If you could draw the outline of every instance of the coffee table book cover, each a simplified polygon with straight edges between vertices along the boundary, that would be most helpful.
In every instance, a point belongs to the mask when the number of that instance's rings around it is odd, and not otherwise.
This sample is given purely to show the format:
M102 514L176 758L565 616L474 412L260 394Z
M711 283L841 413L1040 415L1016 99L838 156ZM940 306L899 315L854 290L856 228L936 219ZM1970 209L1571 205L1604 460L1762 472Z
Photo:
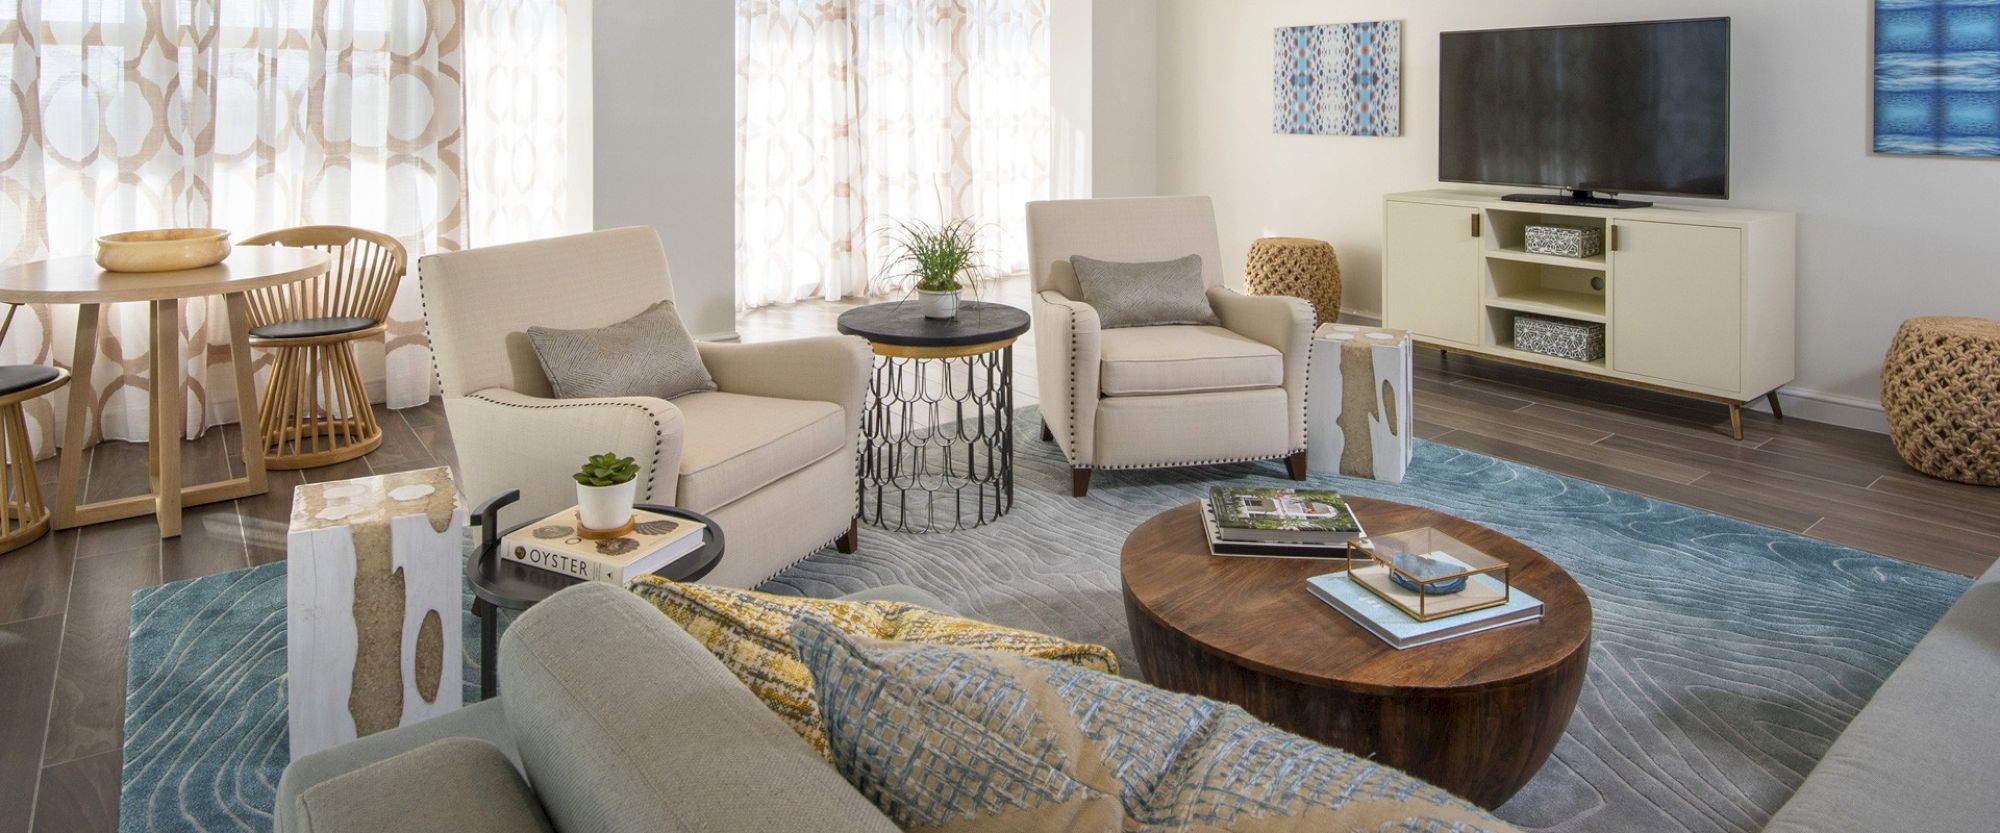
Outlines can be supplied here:
M1211 489L1208 501L1214 513L1219 537L1225 541L1344 544L1348 538L1364 535L1358 521L1340 493L1332 490L1306 490L1290 488L1216 487Z
M1317 597L1399 651L1514 624L1539 620L1545 610L1540 600L1518 588L1508 589L1490 575L1472 575L1468 592L1507 594L1504 604L1425 622L1416 619L1359 583L1343 571L1313 577L1307 580L1308 589ZM1396 591L1410 596L1409 603L1415 604L1415 593L1390 585ZM1356 569L1386 571L1383 567L1370 566Z
M1215 521L1213 507L1209 499L1205 498L1200 501L1201 516L1210 555L1227 556L1310 559L1317 560L1344 560L1354 557L1366 559L1367 555L1350 555L1349 537L1339 542L1310 542L1306 543L1235 541L1222 539Z
M505 559L579 579L619 584L653 572L698 549L703 544L703 523L635 509L634 528L620 536L598 540L579 536L580 523L575 506L505 536L501 544Z

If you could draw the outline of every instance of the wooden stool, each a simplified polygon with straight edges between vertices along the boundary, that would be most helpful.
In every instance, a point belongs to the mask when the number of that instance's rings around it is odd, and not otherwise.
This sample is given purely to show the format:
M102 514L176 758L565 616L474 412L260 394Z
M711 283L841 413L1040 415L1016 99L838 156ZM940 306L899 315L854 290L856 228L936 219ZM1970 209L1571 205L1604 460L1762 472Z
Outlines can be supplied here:
M275 245L319 249L333 256L330 271L313 279L248 293L251 322L249 345L277 350L260 404L260 430L267 468L296 469L329 465L363 456L379 446L382 438L351 343L383 334L389 308L405 270L407 252L393 237L377 232L341 226L309 226L269 232L246 239L241 245Z
M0 501L4 501L4 511L0 511L0 553L10 552L36 540L49 529L50 513L43 499L22 406L26 402L58 389L67 384L70 374L62 369L36 365L0 366L0 445L5 457L5 476L0 478Z
M1315 308L1316 326L1336 321L1340 313L1342 285L1337 255L1332 246L1324 241L1303 238L1271 237L1254 241L1249 251L1246 264L1246 288L1251 295L1285 295L1306 299Z
M1896 450L1911 467L1935 477L1977 485L2000 486L2000 321L1961 317L1919 317L1903 322L1889 349L1882 372L1882 402Z

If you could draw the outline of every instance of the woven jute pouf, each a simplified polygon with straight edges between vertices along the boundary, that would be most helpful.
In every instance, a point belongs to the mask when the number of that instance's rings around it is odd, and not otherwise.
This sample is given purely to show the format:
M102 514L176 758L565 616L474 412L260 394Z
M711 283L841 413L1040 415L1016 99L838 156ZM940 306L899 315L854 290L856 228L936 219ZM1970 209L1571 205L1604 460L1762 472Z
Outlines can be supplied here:
M1325 241L1301 238L1273 237L1256 240L1249 250L1246 266L1246 286L1251 295L1282 295L1303 298L1313 305L1317 325L1334 321L1340 313L1342 286L1339 266L1335 250Z
M1882 372L1882 400L1895 446L1903 459L1913 468L1939 478L1986 486L2000 486L2000 321L1960 317L1920 317L1903 322L1889 349Z

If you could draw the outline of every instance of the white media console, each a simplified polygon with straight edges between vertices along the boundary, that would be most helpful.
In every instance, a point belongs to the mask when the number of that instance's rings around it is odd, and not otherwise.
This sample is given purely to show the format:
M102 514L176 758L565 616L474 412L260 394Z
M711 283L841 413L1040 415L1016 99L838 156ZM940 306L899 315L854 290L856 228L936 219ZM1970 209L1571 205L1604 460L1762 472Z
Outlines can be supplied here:
M1795 220L1793 214L1720 207L1661 206L1618 209L1508 202L1491 193L1442 189L1386 196L1382 299L1384 326L1408 330L1429 346L1726 403L1736 439L1741 439L1740 406L1764 396L1777 412L1775 390L1794 376L1795 278ZM1521 312L1605 325L1605 357L1586 363L1515 349L1512 319ZM1597 227L1604 231L1604 253L1583 258L1534 254L1525 250L1525 227L1538 224Z

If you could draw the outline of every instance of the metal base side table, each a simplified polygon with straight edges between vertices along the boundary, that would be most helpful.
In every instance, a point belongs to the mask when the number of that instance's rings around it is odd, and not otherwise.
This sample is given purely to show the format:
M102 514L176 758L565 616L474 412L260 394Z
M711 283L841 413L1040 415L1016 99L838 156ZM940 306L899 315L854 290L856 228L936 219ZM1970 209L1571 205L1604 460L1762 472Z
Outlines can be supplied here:
M1028 312L998 303L964 302L954 319L926 319L917 304L894 302L858 307L839 316L838 331L867 338L878 358L863 416L860 473L860 519L873 526L901 532L943 532L975 528L1003 517L1013 506L1013 343L1030 328Z
M464 577L474 594L472 611L480 620L481 700L491 699L497 692L497 662L500 610L522 612L557 592L584 580L506 560L499 552L501 538L546 518L538 517L501 529L498 516L500 509L520 499L518 489L491 498L474 510L471 523L481 528L479 544L465 557ZM673 507L637 503L633 508L705 524L703 546L652 573L657 576L679 582L696 582L712 571L723 556L725 544L722 528L705 515Z

